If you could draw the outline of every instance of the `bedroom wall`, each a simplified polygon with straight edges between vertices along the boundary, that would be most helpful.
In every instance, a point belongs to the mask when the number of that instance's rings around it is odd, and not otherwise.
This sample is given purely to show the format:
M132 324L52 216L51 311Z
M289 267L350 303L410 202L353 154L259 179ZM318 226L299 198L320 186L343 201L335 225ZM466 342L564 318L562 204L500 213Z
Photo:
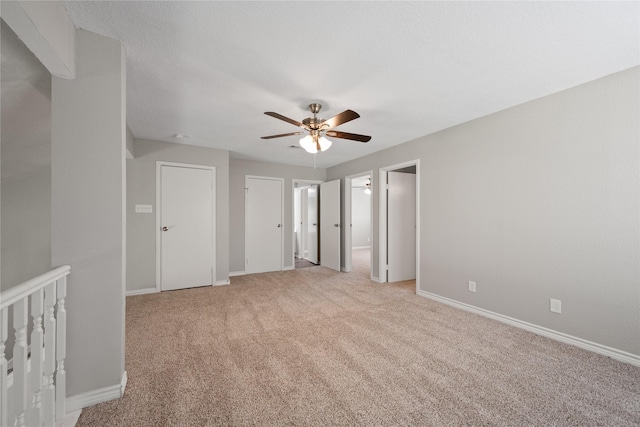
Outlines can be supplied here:
M640 181L640 68L636 67L548 96L328 169L327 179L336 179L374 168L373 185L377 190L378 168L420 158L420 270L419 283L421 292L446 298L586 340L633 355L640 361L640 238L640 207L638 185ZM549 298L562 300L562 314L550 313ZM477 293L467 291L469 279L477 282ZM374 224L378 222L378 199L374 197ZM376 226L373 241L376 246L378 239Z
M1 199L0 203L1 245L0 290L5 290L51 270L51 74L29 50L5 22L1 21L1 49L2 53L0 94L1 114L0 156L1 160ZM7 346L8 355L12 354L12 347Z
M230 256L230 272L235 273L244 272L245 238L245 175L284 178L284 269L293 268L292 262L293 258L293 210L292 183L293 179L313 180L324 181L326 176L325 169L269 163L231 158L229 162L229 186L230 244L229 248Z
M76 48L76 79L52 78L51 174L52 262L54 266L69 264L73 267L68 281L67 306L67 354L65 365L67 372L67 408L71 410L94 403L101 398L105 400L120 396L120 386L125 370L124 359L125 319L125 143L126 121L126 61L123 47L119 41L78 29ZM102 390L96 397L95 390Z
M136 139L133 145L135 158L127 160L127 291L137 291L156 287L156 161L165 161L210 166L216 166L216 282L224 282L228 281L229 253L229 156L228 151L175 143ZM153 205L153 214L135 213L135 204Z

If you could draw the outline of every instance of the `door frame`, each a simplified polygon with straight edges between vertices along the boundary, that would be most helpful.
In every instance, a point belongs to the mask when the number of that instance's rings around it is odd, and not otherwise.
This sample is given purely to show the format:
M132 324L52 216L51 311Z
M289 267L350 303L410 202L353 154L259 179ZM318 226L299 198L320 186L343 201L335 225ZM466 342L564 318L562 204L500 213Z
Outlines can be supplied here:
M291 269L295 269L295 227L293 223L295 220L295 192L296 184L298 184L298 187L309 185L318 185L324 182L319 180L297 179L292 179L291 194L292 205L291 214L292 221L291 234L292 248ZM319 217L319 211L318 214Z
M249 175L245 175L244 196L244 213L245 217L244 238L244 255L243 253L244 261L244 271L246 272L247 259L246 254L248 243L247 231L248 211L248 207L246 201L247 196L248 180L251 179L258 179L275 181L279 181L281 184L281 207L280 224L282 224L281 229L281 236L280 271L284 271L284 229L286 225L284 222L284 212L285 208L284 199L285 178L263 176Z
M156 218L155 223L156 235L156 292L161 292L161 279L162 263L161 250L161 209L162 193L161 172L163 166L178 167L193 169L209 170L212 171L212 216L211 220L212 228L212 242L213 246L212 257L212 286L217 285L217 270L216 259L217 253L216 230L217 190L217 185L216 166L211 166L163 161L156 161Z
M344 209L344 215L343 224L348 224L348 227L343 227L344 231L343 237L344 247L344 264L342 268L344 272L352 272L352 220L351 216L352 212L352 179L365 176L369 176L371 180L370 219L370 277L372 280L374 276L373 263L373 232L374 228L373 213L373 199L375 192L376 186L374 182L373 170L363 172L351 175L345 177L345 191L343 203Z
M378 197L379 196L378 224L379 228L378 245L378 252L379 256L378 261L378 282L383 283L387 282L387 178L387 172L415 165L416 169L416 246L415 250L416 258L416 293L420 288L420 159L413 160L380 168L379 171L378 182L385 185L379 185Z

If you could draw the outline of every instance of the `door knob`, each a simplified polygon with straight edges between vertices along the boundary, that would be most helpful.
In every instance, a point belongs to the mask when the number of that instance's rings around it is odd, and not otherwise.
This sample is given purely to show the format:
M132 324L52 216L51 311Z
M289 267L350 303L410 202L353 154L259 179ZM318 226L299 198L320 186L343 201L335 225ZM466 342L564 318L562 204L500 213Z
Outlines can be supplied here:
M278 224L277 227L280 228L281 226L281 224Z
M339 224L334 224L335 227L339 227L341 225Z
M167 226L163 226L162 229L162 231L168 231L168 227Z

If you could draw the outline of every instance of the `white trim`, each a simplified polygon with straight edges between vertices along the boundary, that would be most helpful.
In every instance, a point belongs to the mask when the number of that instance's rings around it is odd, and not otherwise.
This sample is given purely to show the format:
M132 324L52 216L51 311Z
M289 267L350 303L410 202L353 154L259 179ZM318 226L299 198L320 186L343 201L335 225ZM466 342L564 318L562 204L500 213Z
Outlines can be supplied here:
M352 247L352 249L369 249L372 247L369 245L365 246Z
M80 410L75 410L77 411L66 412L65 416L61 423L56 423L56 427L74 427L77 423L82 411Z
M283 271L290 271L295 269L295 266L285 266L283 269Z
M166 166L181 167L185 168L211 170L212 172L212 243L213 247L212 254L212 286L215 283L217 271L217 264L216 260L217 254L216 228L217 224L217 169L215 166L201 165L182 163L165 161L156 161L156 222L155 226L156 232L156 291L161 293L161 196L162 192L161 181L161 172L162 166Z
M66 407L67 413L79 410L100 403L110 400L117 399L123 396L127 381L127 372L125 371L122 376L120 384L105 387L88 392L78 394L73 396L67 397L66 402Z
M230 285L230 280L228 279L226 280L224 280L216 281L214 285L212 286L221 286Z
M480 315L551 339L571 345L627 363L640 367L640 356L583 339L527 322L507 316L454 300L421 290L417 290L416 295L426 298L460 309Z
M130 290L126 292L126 296L130 296L141 295L145 294L156 293L158 292L157 288L153 287L155 288L146 288L142 289Z
M379 277L374 276L373 277L372 275L371 280L377 283L385 283L378 278Z
M245 271L236 271L232 272L229 272L229 277L241 276L246 274Z

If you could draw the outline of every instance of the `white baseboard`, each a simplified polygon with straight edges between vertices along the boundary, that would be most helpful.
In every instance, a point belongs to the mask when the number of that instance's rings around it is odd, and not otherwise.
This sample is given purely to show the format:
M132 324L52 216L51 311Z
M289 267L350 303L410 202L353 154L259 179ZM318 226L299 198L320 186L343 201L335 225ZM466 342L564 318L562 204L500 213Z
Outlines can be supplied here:
M284 268L283 266L283 271L288 271L293 270L296 268L293 266L285 266Z
M246 271L235 271L233 272L229 272L229 277L240 276L247 274L244 272Z
M126 291L126 296L143 295L143 294L156 293L158 289L154 288L149 288L130 290Z
M67 413L79 410L106 401L120 398L124 393L127 381L127 372L125 371L122 376L121 383L111 386L105 387L85 393L81 393L73 396L67 397L66 402L66 409Z
M76 424L82 411L80 410L75 410L77 411L67 412L65 415L64 419L60 422L56 423L56 427L75 427Z
M370 246L368 245L366 246L356 246L352 247L352 250L363 249L370 249Z
M372 275L371 280L378 283L384 283L381 279L375 276L373 276Z
M224 280L216 281L214 285L212 286L219 286L230 285L230 280L228 279L226 280Z
M420 290L417 290L417 295L467 311L487 317L528 331L549 338L584 349L596 353L601 354L632 365L640 366L640 356L596 343L560 332L487 310L453 300Z

